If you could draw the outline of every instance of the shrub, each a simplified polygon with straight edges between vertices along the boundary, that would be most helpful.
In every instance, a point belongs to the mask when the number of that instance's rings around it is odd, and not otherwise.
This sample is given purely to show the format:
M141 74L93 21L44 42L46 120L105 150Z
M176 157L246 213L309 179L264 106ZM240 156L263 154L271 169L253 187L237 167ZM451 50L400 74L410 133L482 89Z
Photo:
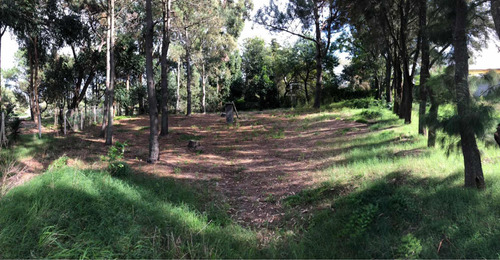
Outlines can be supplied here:
M115 145L111 146L108 151L107 157L102 158L108 162L108 172L113 176L117 176L117 177L129 175L132 171L129 165L125 161L121 161L124 157L125 147L128 146L127 142L116 142Z
M55 160L50 164L49 168L55 169L62 168L64 166L66 166L69 159L69 157L65 155L62 156Z
M115 162L111 162L108 166L108 171L112 176L119 177L123 177L127 176L131 174L132 170L129 165L125 162L121 161L113 161Z
M397 257L403 258L406 259L412 259L419 258L419 256L422 250L422 246L419 239L418 239L413 235L410 233L401 238L401 242L398 248L397 253Z

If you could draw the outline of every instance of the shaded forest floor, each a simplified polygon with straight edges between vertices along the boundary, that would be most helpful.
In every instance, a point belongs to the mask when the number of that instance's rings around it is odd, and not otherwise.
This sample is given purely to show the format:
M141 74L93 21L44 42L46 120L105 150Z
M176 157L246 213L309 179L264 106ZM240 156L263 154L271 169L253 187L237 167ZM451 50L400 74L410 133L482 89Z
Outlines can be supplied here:
M225 119L215 114L186 116L174 115L169 118L170 134L160 138L161 155L158 164L147 164L149 124L147 117L118 117L114 129L114 141L127 142L124 159L133 171L130 175L113 177L107 172L108 166L104 159L109 149L98 136L100 127L91 125L81 131L62 136L54 131L46 119L43 139L36 138L34 124L24 121L21 138L12 149L0 153L1 158L14 157L19 174L8 175L9 188L18 185L0 199L0 258L39 257L70 258L385 258L498 258L500 254L500 180L498 173L500 151L493 141L492 132L479 142L487 187L483 192L463 188L463 160L460 152L455 149L457 140L438 133L443 145L427 149L425 137L417 135L416 112L412 124L406 125L382 105L364 100L354 100L324 106L321 111L279 110L259 112L244 112L234 125L226 125ZM201 142L201 149L190 150L187 146L189 139Z
M342 120L336 115L314 115L280 111L269 112L243 112L235 124L229 125L217 114L197 114L187 117L183 115L173 115L169 117L169 136L160 137L160 161L153 165L145 162L148 156L149 116L129 117L120 117L115 122L113 140L127 143L124 159L134 170L157 176L180 179L186 182L210 182L229 206L228 212L240 225L258 228L282 226L285 213L282 203L283 199L325 181L325 177L318 173L335 163L335 154L340 154L341 150L331 149L330 144L347 141L352 137L368 132L367 125L348 120ZM48 147L40 156L24 158L22 162L28 166L27 172L36 173L43 172L53 160L64 154L71 158L86 162L87 166L102 167L100 157L106 155L108 147L104 145L104 140L98 137L99 129L96 125L81 131L69 134L69 141L60 143L61 147ZM24 121L22 133L35 134L37 130L35 123ZM198 140L202 148L195 150L187 148L189 140ZM43 127L44 134L62 137L49 127ZM295 219L288 219L286 225L294 225ZM304 207L303 212L309 211ZM17 176L23 179L28 177Z

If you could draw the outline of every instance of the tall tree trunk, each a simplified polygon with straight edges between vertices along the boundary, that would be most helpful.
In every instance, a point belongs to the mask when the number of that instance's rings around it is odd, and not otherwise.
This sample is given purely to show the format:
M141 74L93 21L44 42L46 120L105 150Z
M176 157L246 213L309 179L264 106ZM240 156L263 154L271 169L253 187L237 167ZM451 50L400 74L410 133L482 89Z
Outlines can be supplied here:
M432 90L428 89L427 89L430 100L431 106L429 110L429 113L427 121L428 131L428 139L427 146L430 147L434 147L436 143L436 139L437 135L436 133L438 112L439 108L439 104L436 99Z
M307 70L305 78L303 79L304 83L304 87L306 100L306 104L308 103L310 99L309 98L307 83L307 82L309 78L310 70Z
M147 160L148 163L154 163L159 160L159 151L158 128L158 112L156 94L154 83L153 66L153 55L152 57L153 49L153 25L151 0L146 0L146 36L145 41L146 63L147 90L148 94L149 109L150 125L149 148L149 156Z
M401 119L400 106L401 108L402 87L401 85L402 81L402 75L399 57L399 55L395 53L394 58L394 78L393 82L394 100L393 110L395 114L397 114Z
M386 65L385 78L384 82L386 94L386 102L388 103L392 102L392 96L391 85L390 78L391 80L392 64L392 56L390 50L388 50L387 53Z
M403 89L401 107L401 112L406 124L411 124L411 117L413 97L413 85L411 75L410 77L409 58L407 48L407 38L408 14L410 7L410 2L412 1L406 0L408 1L401 0L400 13L401 26L400 29L400 39L401 57L403 64Z
M2 74L1 57L1 53L2 47L1 43L2 39L7 27L5 26L4 28L0 28L1 32L0 30L0 112L3 111L2 94ZM0 135L0 145L1 143L2 138Z
M420 22L421 46L422 50L421 63L420 79L419 94L420 98L419 111L419 120L418 131L420 135L425 135L425 117L427 102L427 88L426 83L430 76L430 56L429 51L430 51L428 34L427 33L427 0L420 0Z
M495 26L496 31L497 33L497 35L500 39L500 0L490 0L491 6L491 11Z
M377 91L376 94L376 98L377 100L381 100L382 96L382 91L379 80L377 75L375 75L374 78L374 84Z
M181 64L180 60L178 61L177 62L177 99L175 102L175 107L176 113L181 111Z
M5 117L2 104L2 80L1 53L1 41L5 32L6 28L6 25L4 28L0 28L0 77L0 113L1 117L0 122L0 150L2 146L3 145L8 146L6 145L7 141L5 135L6 130L5 127Z
M143 92L141 91L139 91L138 98L139 114L141 115L145 113L145 109L144 100ZM142 74L138 76L139 83L139 85L142 89L143 83L143 74Z
M109 52L109 60L110 74L108 94L108 120L106 132L106 140L105 145L112 145L113 122L114 116L114 111L113 107L114 103L114 90L115 72L114 49L114 25L115 21L114 16L114 0L110 0L110 11L109 9L110 17L110 41L109 39L110 45L108 46Z
M55 106L53 113L54 111L54 129L57 129L58 123L58 113L57 113L58 111L57 104L56 107Z
M316 59L316 83L315 98L313 108L320 108L321 102L322 80L322 57L323 59L322 42L321 34L320 19L319 8L314 1L314 13L315 23L315 27Z
M101 132L100 137L103 137L103 139L106 135L107 124L108 110L108 95L105 94L104 97L104 101L102 111L102 119Z
M38 48L38 36L34 36L34 62L35 60L34 69L34 88L33 88L35 104L35 110L34 108L35 113L36 121L38 128L38 134L40 139L41 137L41 116L39 100L38 89L38 76L39 68L38 70L39 65Z
M460 118L459 125L462 152L464 157L465 175L465 187L485 188L485 184L483 174L480 155L477 145L473 127L468 121L471 111L471 102L468 81L468 59L466 22L467 14L467 5L466 0L456 0L456 13L454 33L455 80L456 94L456 98L458 114Z
M186 114L187 116L191 115L191 88L192 74L190 60L190 52L189 48L190 47L186 48L186 61L187 77L187 81L186 85L187 91L187 110ZM186 33L187 35L187 30Z
M202 111L201 111L204 115L206 112L206 76L205 65L203 62L202 67L202 101L201 99L202 107Z
M164 136L168 134L168 74L168 70L167 57L170 41L170 4L171 0L163 0L163 17L162 40L161 67L161 96L162 94L161 103L161 130L160 135Z
M111 37L111 16L108 8L107 22L107 26L108 26L106 33L106 80L105 85L106 83L106 88L104 96L103 113L103 119L101 129L101 137L106 137L108 120L107 121L108 116L109 104L109 94L111 71L110 59L111 55L111 48L110 50L111 41L110 43ZM108 0L108 4L109 4L109 0Z

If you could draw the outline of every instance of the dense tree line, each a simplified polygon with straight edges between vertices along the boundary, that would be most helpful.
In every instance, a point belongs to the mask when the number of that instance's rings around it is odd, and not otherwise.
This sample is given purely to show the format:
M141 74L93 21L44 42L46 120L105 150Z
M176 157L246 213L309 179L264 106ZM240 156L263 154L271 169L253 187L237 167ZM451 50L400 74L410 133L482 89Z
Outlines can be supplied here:
M148 0L144 3L130 0L3 0L0 5L0 40L8 30L15 36L20 46L18 67L3 74L7 81L15 82L18 101L25 99L32 119L37 123L40 136L42 112L53 111L56 124L63 130L67 120L73 122L68 126L74 130L84 126L88 107L93 112L93 124L101 123L101 134L108 144L112 143L114 115L150 114L150 153L147 161L154 162L159 159L158 136L168 135L168 113L217 112L226 101L234 101L242 109L265 109L302 104L320 108L322 102L336 100L355 91L370 94L383 101L406 123L411 123L413 106L418 104L419 134L428 135L428 146L435 146L438 129L461 138L460 143L464 157L466 186L484 187L480 156L476 141L491 122L490 107L470 97L467 63L471 50L482 48L492 28L500 34L500 1L428 0L362 0L358 1L336 0L291 0L281 5L272 1L254 17L248 17L253 4L248 0L211 0L195 1L173 0ZM279 44L275 39L267 45L265 39L255 38L247 39L240 50L237 43L246 19L252 19L272 31L284 32L299 37L298 42ZM351 54L351 62L339 76L333 69L339 64L335 54L339 49ZM446 118L438 118L439 107L445 103L455 103L455 114ZM0 111L6 109L3 92L0 87ZM76 118L82 114L81 125Z

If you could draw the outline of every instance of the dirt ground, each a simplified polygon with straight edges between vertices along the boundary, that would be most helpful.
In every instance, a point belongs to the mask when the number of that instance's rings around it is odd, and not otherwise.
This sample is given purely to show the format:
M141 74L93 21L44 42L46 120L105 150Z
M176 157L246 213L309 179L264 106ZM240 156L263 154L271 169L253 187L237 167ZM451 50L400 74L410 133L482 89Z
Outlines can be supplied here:
M283 112L270 111L268 112L244 112L234 125L227 125L224 118L217 114L196 114L191 116L175 115L169 117L169 136L160 137L160 161L154 165L145 162L148 156L149 120L147 116L118 120L114 127L114 141L127 142L125 160L135 169L149 174L182 179L188 182L208 181L215 182L216 189L223 195L230 208L228 213L240 224L257 228L279 223L286 211L281 203L282 199L326 180L318 172L334 164L332 158L341 151L333 149L331 144L341 141L339 137L343 138L367 132L366 125L349 121L330 119L313 120L306 115L295 115ZM104 140L97 137L99 127L93 126L76 133L69 134L71 139L58 149L71 158L77 158L91 165L99 165L101 156L106 154L108 147L104 145ZM30 158L23 162L28 168L27 173L40 173L49 165L50 161L43 158ZM35 125L26 121L23 125L23 133L36 133ZM189 140L199 140L202 148L194 150L187 147ZM52 130L43 128L44 134L56 134ZM47 157L52 158L56 156L55 152L47 151Z

